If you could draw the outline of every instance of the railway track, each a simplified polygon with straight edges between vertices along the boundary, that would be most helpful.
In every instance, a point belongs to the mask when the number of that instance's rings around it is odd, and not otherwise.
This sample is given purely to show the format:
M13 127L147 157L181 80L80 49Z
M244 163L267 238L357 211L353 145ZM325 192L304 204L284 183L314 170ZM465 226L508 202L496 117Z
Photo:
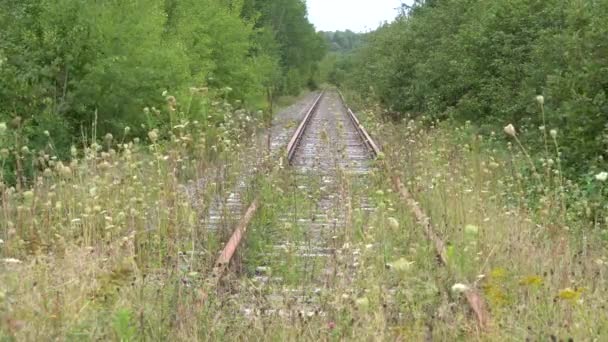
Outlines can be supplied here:
M348 242L353 233L351 220L354 215L365 222L375 210L369 197L370 190L370 172L381 164L389 171L389 166L384 163L373 163L374 159L380 154L380 150L353 113L346 105L340 93L332 89L316 96L307 109L288 144L286 156L290 167L287 183L292 199L266 203L262 203L261 197L255 198L240 219L232 236L217 260L213 280L218 281L228 272L228 267L256 213L262 205L272 207L276 213L272 225L264 231L262 243L258 242L258 250L249 254L247 280L231 290L240 298L242 313L247 316L278 315L284 317L304 317L323 316L331 304L324 294L339 283L343 289L356 277L359 251L351 249ZM435 232L431 222L397 177L394 181L395 189L426 233L429 242L433 245L443 266L447 265L445 258L445 244ZM473 290L466 294L466 299L481 328L487 326L487 316L481 296Z

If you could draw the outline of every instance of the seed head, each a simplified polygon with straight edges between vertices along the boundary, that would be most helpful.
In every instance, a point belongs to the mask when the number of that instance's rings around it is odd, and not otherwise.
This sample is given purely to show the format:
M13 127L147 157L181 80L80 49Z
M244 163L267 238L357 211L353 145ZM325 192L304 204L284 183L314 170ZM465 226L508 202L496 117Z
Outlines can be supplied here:
M551 137L555 139L556 138L558 133L557 129L551 129L550 132Z
M455 283L451 288L452 292L458 293L462 293L467 291L469 290L469 286L466 285L461 283Z
M395 230L399 229L399 224L398 220L393 217L389 217L387 221L388 221L388 224L391 229Z
M111 133L107 133L104 138L104 141L109 144L113 139L113 135Z
M151 131L148 134L149 139L154 143L158 140L158 131L155 129Z
M604 182L607 180L608 180L608 172L601 172L594 176L597 181Z
M505 127L504 128L504 132L508 135L512 137L515 137L516 135L516 131L515 127L511 124L510 124Z
M544 105L544 96L540 95L538 95L537 97L536 95L536 100L541 106Z

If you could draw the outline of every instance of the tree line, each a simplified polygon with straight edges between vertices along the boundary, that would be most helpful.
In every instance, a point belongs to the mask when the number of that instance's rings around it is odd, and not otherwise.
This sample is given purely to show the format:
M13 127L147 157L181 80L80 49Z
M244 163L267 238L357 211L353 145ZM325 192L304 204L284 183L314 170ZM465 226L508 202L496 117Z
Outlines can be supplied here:
M608 145L608 2L601 0L425 0L404 7L396 20L365 36L363 46L350 55L344 56L333 72L340 75L336 81L382 103L396 119L407 115L424 115L433 119L468 121L476 124L482 132L501 131L504 126L513 124L522 141L542 152L544 135L557 134L565 165L570 174L588 178L607 167Z
M203 92L227 101L242 101L242 107L265 110L277 95L296 94L305 86L315 87L318 63L326 51L325 42L308 20L305 2L301 0L111 0L92 1L72 0L7 0L0 3L0 122L8 122L10 127L21 131L30 145L42 147L50 134L56 146L66 151L93 123L101 134L122 132L125 126L130 126L132 134L144 135L153 126L165 123L169 118L155 117L143 108L162 108L166 103L166 94L185 99L193 92Z

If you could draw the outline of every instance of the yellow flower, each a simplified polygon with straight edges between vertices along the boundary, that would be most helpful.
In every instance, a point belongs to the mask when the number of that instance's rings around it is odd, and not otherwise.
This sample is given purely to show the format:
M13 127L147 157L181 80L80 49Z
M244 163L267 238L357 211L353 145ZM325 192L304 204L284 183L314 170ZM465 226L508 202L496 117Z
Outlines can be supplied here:
M559 291L558 298L563 300L576 301L581 297L583 290L584 289L578 289L566 288Z
M521 279L519 283L520 285L525 286L538 286L542 285L543 281L542 277L533 275L532 276L528 276Z

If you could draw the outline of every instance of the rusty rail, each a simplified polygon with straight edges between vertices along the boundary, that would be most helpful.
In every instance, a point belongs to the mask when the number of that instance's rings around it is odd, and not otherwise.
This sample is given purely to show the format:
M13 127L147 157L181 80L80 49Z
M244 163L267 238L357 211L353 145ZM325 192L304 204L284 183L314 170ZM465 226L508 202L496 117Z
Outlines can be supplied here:
M368 147L374 156L375 158L379 155L381 151L378 145L374 141L369 134L365 129L358 119L354 113L346 104L345 98L342 93L338 90L341 99L343 104L347 111L351 120L356 128L361 138L365 143Z
M258 195L249 206L244 215L239 221L230 238L220 253L214 265L212 276L215 281L219 282L226 273L231 262L250 224L261 204L261 197ZM293 157L307 125L319 104L325 92L321 92L321 94L317 97L308 110L304 118L287 146L288 155L289 161Z
M449 267L446 246L445 242L440 238L432 224L430 219L424 212L418 203L410 193L397 175L392 175L393 184L399 195L404 202L415 217L418 224L422 226L427 239L433 244L438 257L439 262L445 267ZM475 315L479 328L483 330L487 328L489 323L489 316L484 299L476 289L471 288L465 292L465 297L468 305ZM342 101L359 133L374 155L378 156L381 152L378 146L360 123L353 111L347 106L344 98L341 92L339 92ZM393 173L386 161L381 163L390 175Z

